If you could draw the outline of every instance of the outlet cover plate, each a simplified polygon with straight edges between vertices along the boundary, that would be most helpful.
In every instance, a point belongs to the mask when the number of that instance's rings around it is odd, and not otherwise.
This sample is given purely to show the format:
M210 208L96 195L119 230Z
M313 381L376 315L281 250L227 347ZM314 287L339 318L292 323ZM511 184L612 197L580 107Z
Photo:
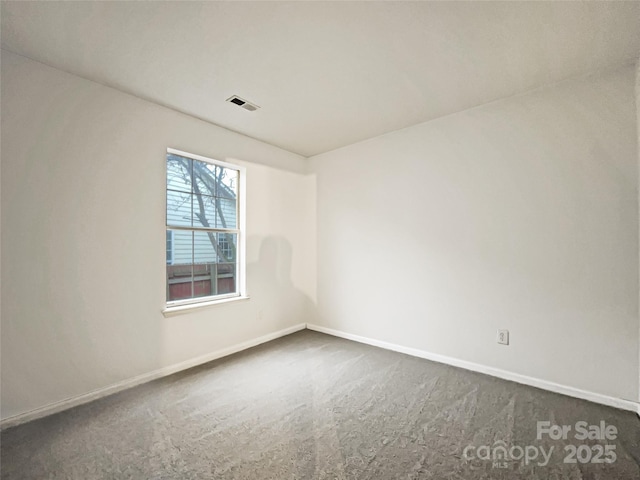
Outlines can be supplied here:
M509 345L509 331L507 330L498 330L497 339L497 343L500 344L505 345Z

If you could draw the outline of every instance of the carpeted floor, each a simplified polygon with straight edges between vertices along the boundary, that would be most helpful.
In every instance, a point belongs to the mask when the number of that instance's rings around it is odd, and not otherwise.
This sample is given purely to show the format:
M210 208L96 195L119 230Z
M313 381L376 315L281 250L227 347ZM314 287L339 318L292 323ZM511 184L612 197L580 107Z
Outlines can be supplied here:
M303 331L256 348L45 418L4 431L1 438L1 479L208 479L577 479L640 480L640 419L633 413L609 408L451 367L307 331ZM577 440L575 424L581 420L590 425L611 424L619 430L614 440ZM572 426L566 440L536 439L536 421ZM590 463L612 457L613 463ZM484 459L497 451L502 457ZM564 463L567 454L576 463Z

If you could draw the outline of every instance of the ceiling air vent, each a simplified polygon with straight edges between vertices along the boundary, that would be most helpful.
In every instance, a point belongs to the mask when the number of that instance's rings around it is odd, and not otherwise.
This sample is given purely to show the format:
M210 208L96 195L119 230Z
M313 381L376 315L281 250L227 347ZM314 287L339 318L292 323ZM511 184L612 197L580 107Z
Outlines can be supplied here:
M250 111L254 111L260 108L260 107L239 97L235 95L227 99L226 101L232 103L241 107L246 110Z

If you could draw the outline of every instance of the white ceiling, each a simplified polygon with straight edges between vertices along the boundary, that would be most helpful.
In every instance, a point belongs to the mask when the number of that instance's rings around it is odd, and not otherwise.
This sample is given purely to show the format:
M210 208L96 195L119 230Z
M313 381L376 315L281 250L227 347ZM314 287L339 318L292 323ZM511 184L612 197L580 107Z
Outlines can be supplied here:
M616 66L635 60L640 53L640 2L287 2L82 2L2 2L2 44L3 48L301 154L309 156L587 72ZM263 107L251 113L224 101L234 93Z

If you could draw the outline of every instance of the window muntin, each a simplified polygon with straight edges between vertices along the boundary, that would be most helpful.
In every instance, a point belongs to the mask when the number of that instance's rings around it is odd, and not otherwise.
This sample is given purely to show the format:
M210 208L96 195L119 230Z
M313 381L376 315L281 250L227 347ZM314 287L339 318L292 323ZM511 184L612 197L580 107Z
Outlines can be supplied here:
M241 167L168 148L166 159L167 168L166 191L167 269L166 289L168 306L179 304L207 301L242 295L242 244L240 183L243 179L244 171Z

